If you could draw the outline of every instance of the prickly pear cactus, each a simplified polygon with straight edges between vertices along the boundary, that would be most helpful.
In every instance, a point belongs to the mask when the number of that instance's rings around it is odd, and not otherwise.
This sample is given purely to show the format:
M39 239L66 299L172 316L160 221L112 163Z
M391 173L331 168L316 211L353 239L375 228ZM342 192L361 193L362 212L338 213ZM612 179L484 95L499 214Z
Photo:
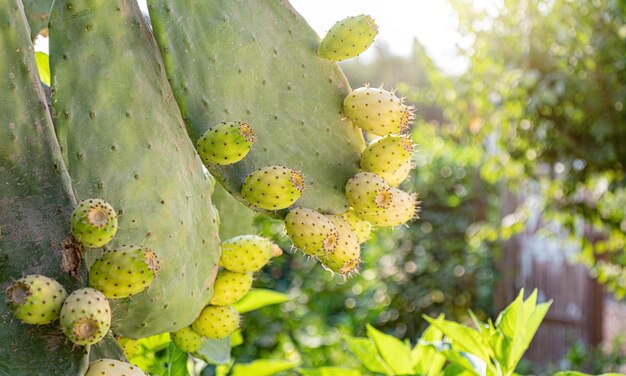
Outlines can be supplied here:
M196 141L212 126L223 121L246 121L256 133L257 140L246 157L241 162L228 166L208 164L208 168L233 195L249 205L240 193L246 176L256 170L273 164L301 171L305 178L305 190L295 205L315 209L324 213L341 213L348 209L344 191L345 183L358 171L360 154L365 146L361 132L342 116L342 101L350 90L347 80L336 64L316 56L319 38L287 1L267 0L252 1L232 0L199 1L195 0L149 0L148 5L155 35L163 56L168 77L192 139ZM271 213L283 217L286 211Z
M147 290L129 298L111 302L113 314L112 329L116 335L133 338L144 337L185 327L195 320L211 297L219 254L217 225L210 198L211 184L186 130L166 78L159 53L149 29L136 3L130 0L104 0L84 1L57 0L53 7L50 20L51 69L56 128L59 140L77 198L99 197L110 203L119 215L119 229L114 239L107 247L114 248L124 245L142 246L154 252L160 261L159 273ZM85 254L89 266L102 252L95 251Z
M30 29L31 38L35 38L40 32L40 31L46 27L48 22L49 12L53 2L53 0L22 0L23 5L26 16Z
M81 286L78 279L85 277L80 268L80 254L72 247L63 248L64 241L69 235L68 218L75 203L69 181L54 134L43 91L41 87L27 25L19 0L0 0L0 105L0 199L0 289L4 292L11 282L29 274L41 274L56 279L68 290ZM83 373L88 362L82 349L73 348L55 324L36 326L23 324L12 314L3 292L0 296L0 375L71 375Z

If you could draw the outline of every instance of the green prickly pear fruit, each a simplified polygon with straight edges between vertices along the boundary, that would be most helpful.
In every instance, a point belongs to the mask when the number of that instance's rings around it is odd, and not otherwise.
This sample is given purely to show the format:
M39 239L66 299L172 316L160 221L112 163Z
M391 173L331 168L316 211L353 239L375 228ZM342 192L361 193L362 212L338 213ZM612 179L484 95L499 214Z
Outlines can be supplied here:
M106 335L109 330L111 321L111 312L109 302L105 296L99 291L92 288L84 288L73 291L66 299L61 309L60 316L60 325L64 333L73 343L84 346L94 344L100 341Z
M338 216L329 216L328 218L333 222L338 234L336 245L332 251L320 257L320 260L325 267L338 274L345 275L355 271L360 262L360 246L356 235L348 223L342 218Z
M376 214L381 209L385 208L385 204L388 199L390 187L387 184L379 175L368 172L361 172L356 175L347 182L346 187L346 196L349 203L354 209L357 215L361 218L367 220L360 214L364 212Z
M249 203L258 208L269 210L278 210L287 208L296 202L300 197L305 187L304 177L300 172L281 166L266 166L255 171L248 175L243 184L241 194Z
M116 213L112 206L104 200L98 199L87 199L80 202L71 215L71 232L75 239L81 244L88 247L93 248L101 247L111 241L117 231L118 222Z
M185 352L190 353L194 353L199 351L202 347L206 340L202 336L197 333L190 327L185 327L170 334L172 341L176 347Z
M360 244L368 241L371 234L371 230L372 224L358 217L353 208L350 208L348 211L338 216L348 223L357 236L357 239Z
M354 90L346 96L343 103L344 113L354 124L362 129L375 135L382 136L393 134L399 134L408 130L411 121L413 117L412 108L403 104L403 100L397 97L391 92L381 89L366 86Z
M92 362L89 367L85 376L149 376L135 365L117 360L111 359L99 359L99 360Z
M243 159L250 150L251 146L256 140L254 131L247 123L236 121L234 122L224 122L206 131L202 137L198 140L197 145L198 153L206 164L228 165L233 164Z
M210 304L216 306L228 306L238 301L250 290L253 279L252 273L240 273L227 270L221 270L218 274L214 284L214 293L209 303Z
M220 260L220 264L226 269L234 272L243 273L255 272L259 270L268 263L272 256L273 248L273 243L268 239L255 235L241 235L222 242L222 254Z
M389 188L381 197L379 202L382 208L374 212L357 212L358 216L370 222L373 226L384 227L393 227L407 222L416 217L418 206L418 202L415 194L411 194L395 188Z
M412 168L412 164L410 160L398 169L394 171L388 172L380 172L378 173L385 181L390 187L396 187L406 180L409 175Z
M336 244L338 234L331 220L323 215L313 210L305 208L296 208L288 213L285 219L285 228L287 233L294 245L308 255L319 257L333 250Z
M377 174L384 178L384 174L388 174L398 170L409 162L413 153L413 146L409 138L405 136L397 136L391 135L379 138L370 143L367 148L363 151L360 161L361 168L365 171L372 172Z
M27 324L43 325L55 321L59 316L63 302L67 296L65 288L54 279L40 275L29 275L12 283L5 291L9 304L15 315L18 319Z
M365 51L373 42L378 33L378 28L373 19L368 15L358 15L360 16L349 17L337 22L328 32L322 41L318 49L318 55L323 58L334 61L339 61L355 57Z
M143 291L148 288L154 279L155 275L159 268L159 262L154 252L148 249L138 246L123 246L106 253L93 264L89 271L89 286L101 291L108 299L118 299L128 297Z
M205 307L198 318L193 322L191 326L194 331L204 337L212 339L222 339L232 334L240 325L240 315L232 306L210 306Z
M116 339L125 353L126 358L131 359L138 355L141 347L139 341L129 338L124 337L120 337Z

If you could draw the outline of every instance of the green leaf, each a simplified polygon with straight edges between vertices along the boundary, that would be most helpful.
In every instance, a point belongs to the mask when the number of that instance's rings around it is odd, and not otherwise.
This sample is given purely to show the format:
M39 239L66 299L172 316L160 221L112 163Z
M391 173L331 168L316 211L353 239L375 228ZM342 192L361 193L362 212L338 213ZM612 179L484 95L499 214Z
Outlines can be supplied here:
M554 374L554 376L592 376L594 375L587 374L580 372L567 370L569 371L561 371ZM605 374L595 375L598 376L623 376L622 374L616 373L603 373Z
M41 81L45 83L46 85L50 86L50 72L49 59L48 55L42 52L35 52L35 56L38 70Z
M230 337L231 338L230 343L231 348L233 348L243 344L244 340L240 329L236 330Z
M167 349L167 376L189 376L189 373L187 369L187 365L188 355L184 352L176 347L172 342Z
M358 359L365 368L372 372L388 375L393 375L392 369L380 356L375 345L368 338L350 337L348 336L345 338L351 351Z
M452 369L459 369L464 370L466 374L479 376L483 376L487 375L487 363L475 355L462 351L444 350L440 352L448 361L456 366ZM448 366L446 369L446 375L451 374ZM457 373L451 373L456 375Z
M283 303L289 300L289 298L287 294L265 289L252 289L239 301L232 305L238 312L243 313L249 312L270 305Z
M282 371L290 370L298 365L298 363L284 360L257 360L250 363L242 364L235 364L231 372L231 376L270 376Z
M322 367L314 369L299 369L298 372L303 376L360 376L363 374L359 370L336 367Z
M213 364L225 364L230 361L231 341L230 337L225 337L227 338L217 340L211 339L207 339L200 350L194 355L202 359L208 363Z
M369 324L367 326L367 334L376 346L380 355L396 374L409 374L413 372L413 366L411 350L409 345L390 335L388 335L377 330Z
M411 352L414 372L418 374L432 376L440 374L445 364L445 358L443 355L439 354L435 347L429 346L431 344L440 344L444 334L437 328L431 325L423 332L421 337ZM441 315L436 319L443 321L445 316Z
M424 315L423 318L431 324L443 332L445 336L449 337L454 342L454 347L466 352L475 354L485 362L489 362L490 358L490 349L483 339L480 333L475 330L454 322L446 320L435 320L428 316Z

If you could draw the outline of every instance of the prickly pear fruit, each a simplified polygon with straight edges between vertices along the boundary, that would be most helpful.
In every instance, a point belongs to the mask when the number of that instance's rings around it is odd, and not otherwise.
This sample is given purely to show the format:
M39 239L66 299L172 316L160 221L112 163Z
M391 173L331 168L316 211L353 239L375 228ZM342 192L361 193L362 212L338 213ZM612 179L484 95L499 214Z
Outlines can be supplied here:
M222 306L210 306L205 307L196 321L193 322L191 326L194 331L204 337L212 339L219 339L224 338L232 334L240 325L240 315L235 309L230 306L220 307Z
M26 324L32 324L41 325L50 323L56 320L59 316L63 302L67 296L65 288L52 278L40 275L29 275L12 283L6 290L6 295L10 306L16 317Z
M243 273L256 272L266 265L272 256L273 243L269 239L254 235L241 235L222 242L222 254L220 260L220 264L226 269L234 272Z
M249 203L258 208L270 210L278 210L287 208L296 202L301 195L305 187L304 177L300 172L281 166L266 166L251 173L245 180L242 187L241 194Z
M175 346L181 350L188 353L194 353L199 351L202 347L205 341L203 337L194 331L193 331L191 327L185 327L175 332L170 333L171 339Z
M376 173L382 177L384 173L391 173L398 170L409 162L412 156L413 150L413 146L409 138L404 136L397 136L391 135L379 138L370 143L367 148L363 151L360 161L361 168L365 171Z
M202 137L198 140L197 145L198 153L206 164L210 163L220 165L229 165L237 162L243 159L250 150L251 146L256 140L254 131L247 123L236 121L234 122L224 122L206 131Z
M380 172L378 173L385 181L390 187L396 187L402 183L409 175L412 168L412 162L409 160L402 166L398 169L394 171L388 172Z
M71 216L71 231L73 236L79 243L88 247L95 248L100 247L108 243L116 234L118 222L116 213L112 206L105 201L100 199L87 199L80 202L74 210Z
M318 49L318 55L323 58L335 61L340 61L354 57L365 51L372 43L378 33L378 29L373 19L368 15L358 15L360 16L349 17L337 22L328 32L322 41Z
M133 358L138 355L141 347L139 341L129 338L124 337L120 337L116 339L124 351L125 356L129 359Z
M101 291L108 299L118 299L128 297L143 291L148 288L154 279L155 275L159 268L159 262L154 252L149 249L138 246L123 246L106 253L93 264L89 271L89 286Z
M329 219L333 222L338 234L336 245L332 251L320 257L320 260L325 267L339 274L344 275L356 270L360 262L360 249L358 240L356 235L349 225L347 221L337 216L329 216Z
M60 325L65 335L74 343L80 345L88 345L97 343L106 335L110 327L111 319L111 312L109 302L105 296L99 291L92 288L84 288L73 291L66 299L61 309L60 316Z
M238 301L250 290L253 279L252 273L240 273L227 270L221 270L218 274L214 284L214 294L209 304L216 306L225 306L230 305Z
M350 208L348 211L340 215L339 216L349 224L351 228L355 233L357 237L358 243L364 243L368 241L370 237L371 231L371 223L360 218L356 214L353 208Z
M398 134L407 131L413 117L412 108L404 105L402 100L396 96L391 92L381 89L366 86L354 90L345 97L343 104L345 114L355 125L372 134L382 136L392 134Z
M336 244L338 234L331 220L323 215L313 210L305 208L296 208L288 213L285 219L285 228L287 233L294 245L305 253L312 256L321 256L333 250Z
M89 367L85 376L149 376L143 372L140 368L132 364L112 359L99 359L99 360L92 362Z
M350 205L353 207L357 215L363 219L367 219L361 216L361 212L375 213L384 208L389 196L389 187L383 179L379 175L368 172L361 172L356 175L347 182L346 187L346 196Z
M386 227L393 227L407 222L415 217L418 209L418 202L415 194L411 194L395 188L389 188L380 201L382 208L374 212L357 212L357 215L370 222L373 226Z

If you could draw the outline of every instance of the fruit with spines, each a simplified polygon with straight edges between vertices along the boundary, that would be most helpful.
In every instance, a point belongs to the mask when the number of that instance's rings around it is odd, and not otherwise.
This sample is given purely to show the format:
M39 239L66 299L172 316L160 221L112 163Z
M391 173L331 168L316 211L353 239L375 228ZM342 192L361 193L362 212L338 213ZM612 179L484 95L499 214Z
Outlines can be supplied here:
M358 216L365 219L359 214L365 212L375 214L381 209L385 208L385 205L388 199L390 186L378 175L370 172L362 172L349 179L346 185L346 196L350 205L353 207Z
M233 164L243 159L251 149L252 145L256 140L254 130L245 122L235 121L233 122L224 122L217 125L206 131L202 137L197 142L197 150L203 161L208 164L227 165Z
M387 192L380 201L382 208L374 212L356 212L363 219L369 221L373 226L382 227L394 227L405 223L416 217L418 209L418 202L415 194L411 194L395 188L389 188Z
M240 325L240 315L232 306L212 306L210 305L205 307L198 318L193 322L191 326L194 331L204 337L211 339L221 339L233 334Z
M188 353L194 353L199 351L202 347L206 340L199 334L194 331L190 326L188 326L170 334L171 339L175 346L181 350Z
M395 171L387 172L379 172L378 175L381 176L390 187L395 187L399 186L402 182L406 180L410 173L413 167L411 161L409 160L402 166Z
M80 202L74 210L71 216L71 232L75 239L82 245L92 248L102 247L112 240L117 231L118 222L117 215L113 207L105 201L100 199L87 199Z
M268 263L272 256L273 244L270 240L256 235L240 235L222 242L222 252L220 260L220 264L226 269L234 272L243 273L255 272L259 270Z
M246 177L242 187L241 194L249 203L255 207L268 210L278 210L287 208L294 204L300 197L305 188L304 177L301 173L295 170L281 166L266 166L255 171Z
M16 318L27 324L42 325L48 324L56 320L59 316L63 302L67 295L65 288L54 279L40 275L28 275L12 283L5 291L8 302Z
M99 359L99 360L92 362L89 367L85 376L149 376L137 366L117 360L111 359Z
M373 19L368 15L363 14L352 17L348 17L337 22L327 33L321 42L318 48L318 55L323 58L334 61L339 61L355 57L365 51L373 42L378 33L378 28Z
M125 337L116 338L118 342L122 348L127 359L133 358L138 355L141 347L139 340L137 340Z
M355 125L364 130L375 135L382 136L393 134L399 134L407 131L413 116L413 112L412 108L404 104L402 99L398 98L394 93L382 89L366 86L354 90L346 96L343 103L344 113Z
M311 209L303 208L296 208L288 213L285 219L285 230L295 247L309 255L318 257L332 251L336 244L338 234L331 220L318 212Z
M88 287L76 290L69 295L64 302L60 314L60 325L66 337L75 344L84 346L94 344L100 341L106 335L109 330L111 322L111 311L108 299L99 291Z
M359 242L356 235L348 223L342 218L338 216L329 216L328 218L333 222L338 234L336 245L332 251L320 257L320 260L326 268L338 274L345 275L355 271L360 263L360 249Z
M344 213L340 214L339 216L348 223L356 235L357 239L360 244L367 242L370 238L372 225L368 221L364 220L357 216L353 208L351 208Z
M91 267L89 271L89 286L101 291L107 298L112 299L126 298L141 292L148 288L154 279L157 271L159 270L159 261L154 252L149 249L139 246L123 246L106 253L95 262Z
M413 146L410 139L406 136L392 135L377 138L372 142L368 146L363 152L361 156L360 163L361 168L366 171L375 173L383 177L383 174L388 174L400 169L411 159L413 152Z
M250 290L253 280L252 273L240 273L227 270L221 270L218 274L214 283L214 292L209 304L216 306L228 306L238 301Z

